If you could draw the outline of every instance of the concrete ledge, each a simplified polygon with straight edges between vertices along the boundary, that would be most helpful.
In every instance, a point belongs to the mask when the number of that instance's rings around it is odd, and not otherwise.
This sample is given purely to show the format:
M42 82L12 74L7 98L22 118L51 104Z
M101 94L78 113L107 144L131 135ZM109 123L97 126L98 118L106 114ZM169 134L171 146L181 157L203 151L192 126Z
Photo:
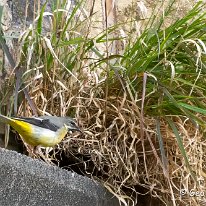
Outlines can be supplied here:
M3 206L15 205L28 206L64 206L119 206L119 201L115 198L98 183L93 181L90 179L62 169L47 164L38 160L33 159L15 152L0 148L0 205Z

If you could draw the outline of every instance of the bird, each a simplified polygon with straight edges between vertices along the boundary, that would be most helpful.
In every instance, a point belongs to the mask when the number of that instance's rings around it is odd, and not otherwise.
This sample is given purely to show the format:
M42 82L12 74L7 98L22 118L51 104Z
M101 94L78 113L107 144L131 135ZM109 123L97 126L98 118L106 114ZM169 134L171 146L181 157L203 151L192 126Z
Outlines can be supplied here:
M61 142L69 131L77 131L82 133L76 122L72 118L68 117L49 116L31 117L8 117L1 114L0 115L0 122L7 124L9 124L13 129L17 131L26 143L32 146L36 147L40 146L45 147L52 147Z

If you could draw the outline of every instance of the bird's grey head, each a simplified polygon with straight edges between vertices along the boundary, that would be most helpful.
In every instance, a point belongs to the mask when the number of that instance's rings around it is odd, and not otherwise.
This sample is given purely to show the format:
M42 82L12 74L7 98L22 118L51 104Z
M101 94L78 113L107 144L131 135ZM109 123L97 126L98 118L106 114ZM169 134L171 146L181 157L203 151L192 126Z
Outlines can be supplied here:
M75 120L71 118L67 117L65 117L64 122L65 125L69 132L70 131L77 131L82 132L78 126Z

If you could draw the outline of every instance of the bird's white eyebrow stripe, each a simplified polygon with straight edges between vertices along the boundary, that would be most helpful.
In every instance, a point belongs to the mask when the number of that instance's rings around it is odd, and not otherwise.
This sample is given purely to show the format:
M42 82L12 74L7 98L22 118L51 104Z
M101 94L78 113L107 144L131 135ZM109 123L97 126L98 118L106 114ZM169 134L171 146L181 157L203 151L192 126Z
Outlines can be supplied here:
M44 119L37 117L31 117L34 119L38 120L43 121Z

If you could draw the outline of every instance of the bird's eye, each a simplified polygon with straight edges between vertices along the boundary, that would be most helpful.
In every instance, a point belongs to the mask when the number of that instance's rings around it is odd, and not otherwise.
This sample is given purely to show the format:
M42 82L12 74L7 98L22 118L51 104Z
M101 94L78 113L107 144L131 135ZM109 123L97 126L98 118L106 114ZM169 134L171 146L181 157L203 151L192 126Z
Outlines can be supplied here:
M72 127L73 126L76 126L76 123L75 122L71 122Z

